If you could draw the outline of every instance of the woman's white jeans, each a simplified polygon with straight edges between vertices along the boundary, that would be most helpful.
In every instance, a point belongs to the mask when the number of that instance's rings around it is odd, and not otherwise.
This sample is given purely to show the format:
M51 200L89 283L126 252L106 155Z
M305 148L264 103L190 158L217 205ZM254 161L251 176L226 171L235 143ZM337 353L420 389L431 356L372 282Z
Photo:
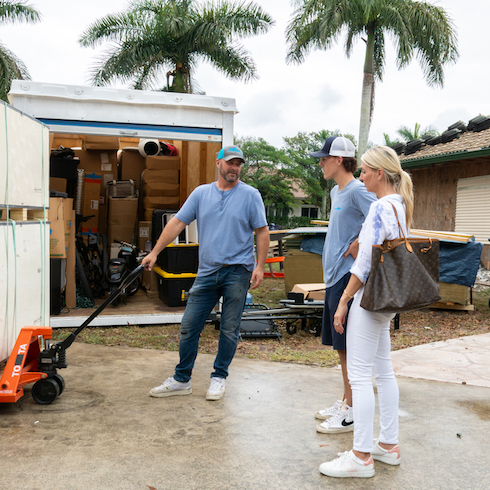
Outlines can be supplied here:
M360 289L355 296L349 313L346 338L347 344L347 371L353 395L354 429L354 440L353 449L362 452L371 453L373 446L373 430L375 406L375 399L372 378L374 376L377 388L380 414L380 427L379 442L389 444L398 444L398 416L399 392L392 365L391 356L390 323L395 315L390 313L380 313L370 312L360 307L364 287Z

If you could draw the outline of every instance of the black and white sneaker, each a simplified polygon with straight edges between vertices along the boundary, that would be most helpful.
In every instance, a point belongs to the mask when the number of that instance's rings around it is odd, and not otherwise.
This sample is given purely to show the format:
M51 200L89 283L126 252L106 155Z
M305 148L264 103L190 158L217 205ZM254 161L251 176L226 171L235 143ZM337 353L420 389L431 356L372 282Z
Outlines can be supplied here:
M317 432L324 433L340 433L353 431L354 429L353 408L348 406L344 403L342 407L336 414L331 417L327 419L322 423L317 426Z

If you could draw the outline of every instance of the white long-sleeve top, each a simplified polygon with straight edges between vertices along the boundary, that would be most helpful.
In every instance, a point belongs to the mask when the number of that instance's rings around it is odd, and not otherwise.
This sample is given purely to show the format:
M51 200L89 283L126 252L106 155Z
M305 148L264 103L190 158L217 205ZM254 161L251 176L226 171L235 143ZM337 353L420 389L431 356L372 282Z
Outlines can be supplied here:
M359 249L357 258L350 270L363 284L366 282L371 270L372 254L372 246L381 244L386 240L392 240L400 237L399 227L391 202L395 206L402 229L407 237L406 214L404 200L402 196L398 194L392 194L383 197L371 204L370 209L359 235Z

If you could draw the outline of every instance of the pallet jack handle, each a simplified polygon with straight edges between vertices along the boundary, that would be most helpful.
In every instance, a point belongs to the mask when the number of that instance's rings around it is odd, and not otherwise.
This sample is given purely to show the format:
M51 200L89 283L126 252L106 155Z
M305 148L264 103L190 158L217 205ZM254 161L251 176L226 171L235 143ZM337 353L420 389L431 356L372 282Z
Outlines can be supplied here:
M114 290L104 302L99 306L95 312L82 323L82 325L69 335L66 339L56 345L57 350L62 351L71 346L78 334L88 326L92 321L96 317L110 304L121 294L123 290L142 274L145 269L145 265L139 265L130 273L117 289Z

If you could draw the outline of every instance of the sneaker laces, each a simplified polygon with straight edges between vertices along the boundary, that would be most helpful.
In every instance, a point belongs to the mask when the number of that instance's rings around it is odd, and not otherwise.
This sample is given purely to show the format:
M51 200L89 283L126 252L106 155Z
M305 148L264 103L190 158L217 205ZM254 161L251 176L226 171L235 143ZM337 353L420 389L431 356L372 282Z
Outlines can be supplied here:
M222 388L223 384L223 382L220 378L214 377L211 378L211 383L210 390L213 391L218 391Z
M324 422L325 425L328 426L338 423L342 423L341 422L347 413L340 410L339 410L331 417Z

